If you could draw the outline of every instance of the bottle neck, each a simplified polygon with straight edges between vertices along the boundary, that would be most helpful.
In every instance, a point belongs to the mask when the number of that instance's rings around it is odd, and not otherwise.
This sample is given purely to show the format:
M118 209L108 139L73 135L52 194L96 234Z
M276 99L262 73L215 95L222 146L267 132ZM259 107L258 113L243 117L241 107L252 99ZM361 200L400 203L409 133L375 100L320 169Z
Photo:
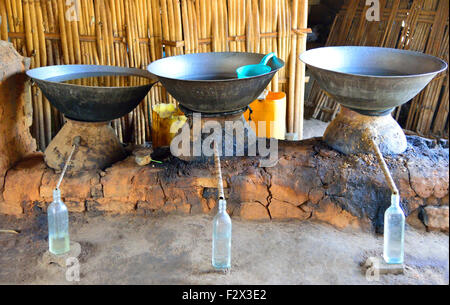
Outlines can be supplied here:
M220 213L224 213L226 212L227 204L225 200L219 200L218 207L219 214Z
M61 193L60 189L55 189L53 192L53 201L56 202L61 202Z
M391 197L391 206L398 208L400 208L400 195L396 194L392 194Z

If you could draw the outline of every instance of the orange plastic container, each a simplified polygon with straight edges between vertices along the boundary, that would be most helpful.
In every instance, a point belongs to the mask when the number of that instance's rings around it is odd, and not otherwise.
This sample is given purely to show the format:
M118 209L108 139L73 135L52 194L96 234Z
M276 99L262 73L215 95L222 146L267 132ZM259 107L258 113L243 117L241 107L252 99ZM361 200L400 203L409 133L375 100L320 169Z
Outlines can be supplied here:
M285 140L286 132L286 94L283 92L269 92L264 100L255 100L250 106L253 112L251 115L251 119L257 126L251 125L258 137L274 138L281 140ZM247 110L244 114L246 120L249 121L250 110ZM265 132L261 124L264 121L266 125ZM271 131L271 124L273 121L273 127ZM262 132L258 132L260 128ZM261 128L258 127L260 124Z

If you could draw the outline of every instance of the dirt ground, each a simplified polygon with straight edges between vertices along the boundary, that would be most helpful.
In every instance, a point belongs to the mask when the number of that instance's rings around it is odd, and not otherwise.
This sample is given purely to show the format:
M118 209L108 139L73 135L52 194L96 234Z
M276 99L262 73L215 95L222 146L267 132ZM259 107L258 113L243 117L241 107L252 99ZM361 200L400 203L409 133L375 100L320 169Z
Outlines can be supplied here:
M211 230L212 216L205 215L191 216L109 216L80 214L71 216L71 239L81 243L80 270L81 276L79 284L279 284L449 284L449 235L438 233L422 233L408 227L406 235L406 273L400 276L382 275L379 281L368 282L361 266L367 257L382 253L382 236L360 231L340 231L328 225L312 222L245 222L237 219L233 219L232 271L228 274L214 272L211 267ZM32 219L17 220L0 215L0 229L18 230L21 234L0 233L0 284L72 284L65 280L66 269L54 264L43 264L42 257L47 248L47 233L46 216L42 214Z

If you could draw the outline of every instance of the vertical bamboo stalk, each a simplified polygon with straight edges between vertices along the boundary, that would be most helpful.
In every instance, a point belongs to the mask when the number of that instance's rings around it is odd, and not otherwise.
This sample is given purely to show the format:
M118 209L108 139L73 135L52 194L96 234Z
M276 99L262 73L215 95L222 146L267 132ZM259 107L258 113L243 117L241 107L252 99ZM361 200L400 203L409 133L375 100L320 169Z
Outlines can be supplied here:
M41 57L40 55L41 51L40 42L39 38L37 21L35 3L30 1L28 7L30 16L31 24L31 32L35 35L32 35L34 50L33 48L34 62L34 67L41 67ZM40 94L40 91L35 88L34 97L36 100L36 109L33 111L37 111L37 116L38 120L37 122L39 129L39 141L40 149L45 149L46 145L46 140L45 125L43 103L42 94Z
M72 34L71 24L69 20L66 15L67 14L67 10L68 8L66 2L64 2L62 6L63 10L59 12L63 17L64 23L65 23L67 39L69 57L70 59L70 64L73 64L75 61L74 42L74 38Z
M246 39L245 43L246 51L249 52L253 52L253 45L252 41L254 40L254 33L253 24L252 11L251 0L246 0L246 16L245 14L246 22L245 29Z
M12 32L17 32L16 26L14 21L15 15L14 15L11 1L9 1L3 0L5 1L6 15L5 22L7 22L7 20L10 20L9 25L11 33ZM14 48L18 49L17 39L14 38L10 40L13 44Z
M212 12L211 10L212 16L212 51L214 52L218 52L220 51L218 43L219 39L220 41L219 32L219 19L218 4L218 0L211 0L211 6Z
M221 25L222 33L221 37L222 41L222 46L224 52L229 51L228 40L228 35L229 37L227 24L228 16L227 6L225 1L224 1L222 2L221 3L222 12Z
M156 8L153 8L151 0L147 0L147 11L148 27L148 31L147 36L149 40L150 57L150 61L152 61L156 59L156 52L155 43L156 45L155 38L155 33L153 17L152 10Z
M110 11L112 38L111 36L112 48L115 55L115 65L121 66L123 65L123 61L121 57L119 43L114 41L114 39L119 37L118 24L118 18L117 14L116 1L112 0L110 0L109 5L110 3Z
M176 31L175 26L176 28L174 17L174 15L173 0L167 0L167 13L169 24L169 40L172 41L176 41ZM172 55L178 55L177 49L175 47L167 46L166 47L167 50L171 50Z
M105 64L108 65L112 65L114 64L112 56L114 54L111 52L112 40L112 36L111 38L112 33L110 30L108 20L106 2L105 0L95 0L100 2L99 5L100 10L101 26L103 38L103 47L105 54Z
M297 52L297 36L295 33L291 33L291 44L289 74L289 87L288 116L287 133L295 133L295 96L296 74ZM298 21L299 0L293 0L292 20L292 24L295 30L297 29Z
M79 32L78 26L79 22L75 20L71 21L68 20L68 24L70 25L70 29L72 33L73 46L74 50L73 49L74 57L74 63L79 64L83 63L82 62L81 50ZM78 14L78 12L75 13Z
M236 15L235 19L236 25L236 35L239 37L245 34L245 0L240 0L235 3L236 7L235 9ZM240 39L236 43L236 51L241 52L245 51L245 43L244 45Z
M42 66L46 66L48 63L46 43L45 39L44 26L44 19L43 19L41 3L40 1L35 1L35 5L37 22L37 28L39 41L40 57L40 61ZM40 93L40 100L42 104L43 110L43 120L42 124L45 124L44 128L45 130L46 144L50 143L52 136L52 117L51 108L49 103L47 99Z
M24 8L24 17L25 33L26 41L27 53L27 57L31 57L31 64L34 68L34 42L32 32L31 14L30 11L30 2L27 0L25 0L23 8Z
M23 4L21 0L14 0L15 8L15 15L16 30L20 32L20 33L24 33L23 12ZM25 46L25 39L20 39L19 41L18 50L20 53L25 54L27 50L24 50Z
M267 18L266 27L266 33L269 34L272 32L272 22L273 14L272 16L274 0L268 0L266 6L266 20ZM272 38L268 37L267 36L265 46L266 44L266 49L267 53L272 52L274 51L272 47Z
M147 16L143 10L142 4L142 0L134 1L132 6L134 14L139 17L135 20L134 26L135 32L135 41L137 52L139 56L139 63L137 68L145 69L145 59L147 55L145 49L145 45L139 40L144 37L144 32L145 23L144 16Z
M99 59L99 63L102 65L106 64L106 58L104 49L103 45L104 45L103 39L104 41L102 26L101 16L100 9L101 11L100 5L100 1L94 1L95 24L96 41L97 45L97 50ZM130 47L130 52L132 51Z
M161 0L160 5L161 3L161 10L162 30L162 34L163 40L171 40L170 33L169 20L167 4L167 0ZM165 53L166 51L166 56L171 56L170 48L166 48Z
M217 33L217 37L218 51L221 52L225 51L224 48L224 38L223 40L224 34L224 30L223 28L224 24L223 20L224 16L223 11L223 0L218 0L216 1L217 7Z
M294 132L298 134L300 140L303 139L303 130L304 108L304 99L305 77L305 67L304 63L300 61L299 56L302 52L306 51L306 34L302 33L297 40L296 73L296 82L295 105ZM299 6L298 27L296 28L303 29L307 29L307 24L308 0L300 0Z
M272 3L272 8L270 12L272 17L271 18L271 32L273 33L277 33L278 25L278 20L279 16L278 15L279 11L278 6L278 0L273 0ZM270 38L271 46L271 51L276 53L279 58L281 56L280 51L278 47L277 41L278 43L277 37L272 37L274 38ZM276 73L272 82L272 91L277 92L279 91L279 78L280 74ZM277 35L280 35L279 31Z
M198 38L199 32L198 23L197 21L199 17L199 16L194 6L194 5L193 1L188 1L189 17L191 21L190 25L191 37L192 35L193 50L194 54L199 52L199 36Z
M159 1L155 0L152 0L152 13L153 25L155 41L155 57L153 60L161 59L162 55L162 46L160 42L160 41L162 37L162 31L161 27L162 23L160 11L160 6ZM160 90L157 91L160 92Z
M182 41L183 37L182 22L179 22L182 20L181 16L181 12L179 2L178 0L173 0L173 5L174 15L173 17L174 19L172 24L175 24L175 41ZM177 48L177 54L183 54L183 48L181 48L183 47Z
M70 64L70 59L67 40L68 40L66 27L65 20L65 16L64 12L65 12L64 8L65 8L63 0L57 0L59 22L60 36L64 61L64 65L65 63L66 65Z
M237 15L236 10L236 1L234 0L228 0L228 7L229 11L228 18L229 16L228 23L228 28L229 34L230 36L235 38L237 36L236 27L236 19ZM233 40L229 42L230 51L233 52L237 51L236 41L237 40Z
M185 45L184 43L185 53L187 54L191 53L191 43L190 36L189 17L188 9L186 0L181 0L182 10L182 21L184 33L184 37Z
M5 3L6 2L2 1L0 3L0 16L1 20L0 29L0 39L6 41L8 40L8 21L6 8Z
M43 17L44 20L45 18L44 27L44 32L47 33L53 33L54 31L54 21L53 14L51 10L51 5L49 11L48 1L46 0L41 0L41 5ZM45 40L45 35L44 37L44 41L47 57L47 64L50 65L54 65L55 59L54 61L54 56L52 44L50 40Z
M254 48L256 53L260 53L261 51L261 34L260 15L259 11L258 2L257 0L253 0L252 5L253 5L254 23L255 35Z
M97 22L97 15L95 11L94 1L87 0L87 9L89 13L89 26L88 31L89 35L92 35L96 37L96 41L91 43L90 44L90 49L93 53L93 57L94 63L98 65L102 63L102 55L101 50L99 47L97 29L98 31Z

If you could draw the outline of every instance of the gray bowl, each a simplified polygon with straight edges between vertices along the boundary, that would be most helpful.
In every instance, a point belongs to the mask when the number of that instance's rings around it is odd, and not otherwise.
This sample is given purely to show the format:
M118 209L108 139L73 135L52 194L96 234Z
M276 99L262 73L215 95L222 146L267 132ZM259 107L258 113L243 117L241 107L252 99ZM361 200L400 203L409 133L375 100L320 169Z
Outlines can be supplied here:
M26 73L36 83L50 103L67 117L74 120L89 122L104 122L113 120L122 117L132 111L145 97L151 88L157 81L151 74L144 70L131 68L107 66L83 65L61 65L57 66L51 66L33 69ZM86 86L62 83L61 82L89 77L97 77L99 76L137 76L149 78L152 81L147 85L124 87L102 87Z
M412 99L424 89L437 74L447 69L447 63L436 57L417 52L386 48L345 46L346 47L329 47L313 49L302 53L300 58L308 67L322 89L337 102L346 107L365 115L385 115L391 112L394 108L403 104Z
M236 69L245 65L258 64L265 55L256 53L218 52L216 53L200 53L168 57L151 63L148 67L148 71L156 76L171 95L183 106L192 111L204 113L220 113L238 111L244 109L260 95L269 84L277 72L285 65L281 59L272 59L268 65L273 69L269 73L249 78L237 79Z

